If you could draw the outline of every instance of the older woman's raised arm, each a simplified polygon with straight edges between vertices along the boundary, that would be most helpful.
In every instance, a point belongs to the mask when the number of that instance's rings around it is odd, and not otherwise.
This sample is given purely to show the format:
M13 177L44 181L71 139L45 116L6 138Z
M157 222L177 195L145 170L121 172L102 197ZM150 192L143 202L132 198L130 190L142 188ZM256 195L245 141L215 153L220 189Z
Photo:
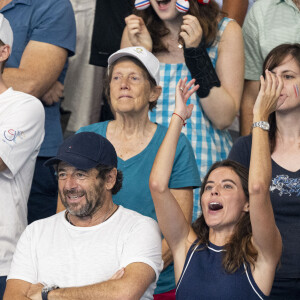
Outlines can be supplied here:
M252 134L252 143L249 176L250 217L252 226L253 238L253 242L259 253L258 259L271 265L276 266L279 260L281 254L282 248L281 236L275 222L273 211L270 199L270 192L269 190L271 178L271 162L268 131L258 127L254 127ZM261 75L261 88L254 107L253 112L254 117L253 122L267 121L269 114L273 112L279 104L278 101L283 85L281 78L276 76L267 70L265 80Z

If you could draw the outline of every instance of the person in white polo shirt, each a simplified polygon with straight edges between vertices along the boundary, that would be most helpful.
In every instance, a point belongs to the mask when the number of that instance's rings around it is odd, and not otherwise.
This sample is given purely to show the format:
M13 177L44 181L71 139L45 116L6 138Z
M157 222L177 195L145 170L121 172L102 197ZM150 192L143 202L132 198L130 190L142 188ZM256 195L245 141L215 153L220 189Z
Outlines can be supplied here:
M32 181L35 163L44 135L44 110L42 105L39 100L30 95L8 88L2 78L2 72L6 61L10 55L13 42L13 32L7 19L0 13L0 66L1 70L0 79L0 189L1 193L0 204L0 300L2 298L5 287L6 281L15 247L20 236L27 224L27 202Z

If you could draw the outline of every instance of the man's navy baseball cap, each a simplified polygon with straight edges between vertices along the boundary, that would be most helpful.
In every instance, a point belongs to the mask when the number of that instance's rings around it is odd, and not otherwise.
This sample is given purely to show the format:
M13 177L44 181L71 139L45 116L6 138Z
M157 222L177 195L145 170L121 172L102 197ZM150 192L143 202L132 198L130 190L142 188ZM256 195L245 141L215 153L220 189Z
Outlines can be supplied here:
M55 164L57 164L62 161L67 163L78 169L85 170L91 169L99 165L113 166L113 167L117 168L117 155L115 150L113 146L107 139L100 135L93 132L81 132L70 137L65 140L61 146L60 146L56 157L51 158L44 163L45 166L49 166Z

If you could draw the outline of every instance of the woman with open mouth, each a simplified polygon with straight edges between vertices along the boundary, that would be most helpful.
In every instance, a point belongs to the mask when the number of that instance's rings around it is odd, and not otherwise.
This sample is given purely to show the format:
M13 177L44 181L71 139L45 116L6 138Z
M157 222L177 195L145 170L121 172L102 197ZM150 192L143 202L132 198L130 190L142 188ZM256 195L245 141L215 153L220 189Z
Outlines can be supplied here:
M215 163L204 178L201 189L201 198L202 214L191 226L186 220L180 208L177 204L168 187L169 177L172 169L176 146L183 124L192 115L193 105L185 103L198 86L191 88L193 81L186 84L187 80L180 80L176 88L176 103L175 112L172 116L168 131L155 159L149 181L150 189L154 203L159 224L163 234L170 247L174 258L176 289L176 300L215 299L229 300L236 299L266 299L270 293L282 249L282 243L280 234L275 222L270 196L269 189L271 178L271 164L268 132L263 125L268 120L268 116L284 103L281 98L283 83L282 78L266 70L265 79L261 76L261 87L253 110L254 120L251 155L249 174L247 168L234 161L226 160Z

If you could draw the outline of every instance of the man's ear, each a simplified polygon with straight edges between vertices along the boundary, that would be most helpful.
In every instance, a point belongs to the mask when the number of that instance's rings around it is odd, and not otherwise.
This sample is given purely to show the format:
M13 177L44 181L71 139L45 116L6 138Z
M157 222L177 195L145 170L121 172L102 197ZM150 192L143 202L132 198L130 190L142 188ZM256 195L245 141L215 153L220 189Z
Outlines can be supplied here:
M114 186L116 182L117 174L117 170L118 169L114 168L106 175L105 184L107 190L112 190L112 189Z
M150 97L149 102L153 102L157 100L161 94L162 90L161 86L154 86L156 87L152 88L150 95Z
M0 46L0 62L6 61L9 57L10 56L11 50L9 45L5 44L6 45Z

